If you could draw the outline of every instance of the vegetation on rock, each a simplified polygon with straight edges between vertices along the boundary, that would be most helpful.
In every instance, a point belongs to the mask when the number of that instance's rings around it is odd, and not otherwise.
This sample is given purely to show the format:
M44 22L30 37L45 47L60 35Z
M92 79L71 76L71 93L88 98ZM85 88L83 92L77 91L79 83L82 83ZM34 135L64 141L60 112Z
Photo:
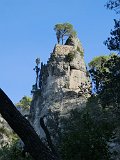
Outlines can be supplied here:
M20 146L20 141L17 137L17 139L13 140L11 144L11 145L8 146L8 145L5 146L0 149L0 160L33 160L27 152L26 155L23 151L22 146Z
M104 43L108 48L109 50L120 51L120 20L118 20L114 19L114 24L115 22L114 29L115 30L111 30L110 34L112 36L108 38Z
M49 112L49 114L44 116L40 118L40 124L45 132L46 138L44 144L34 130L28 121L28 120L23 117L4 93L0 89L0 112L14 130L21 138L27 148L27 150L32 156L36 160L54 160L58 159L67 160L104 160L119 159L119 151L115 150L113 153L113 147L109 144L120 145L120 103L120 56L115 54L111 54L113 55L95 57L89 64L91 77L95 91L92 95L88 100L85 108L72 110L67 114L60 117L59 112ZM18 139L14 133L15 137L13 142L10 146L6 145L0 149L0 159L3 160L29 160L33 159L29 156L24 158L22 150L18 145ZM120 20L115 20L115 26L113 31L111 31L111 37L106 40L105 43L109 50L118 51L120 50ZM72 25L68 23L64 23L62 24L56 24L54 29L56 32L58 43L62 40L63 45L63 38L66 36L76 35ZM36 83L34 86L33 91L34 95L38 93L40 88L38 84L39 83L38 78L40 75L44 83L44 78L40 74L46 71L44 70L39 74L40 69L38 66L39 62L39 58L36 62L37 65L35 69L36 73ZM16 106L25 109L29 109L31 101L31 98L24 96ZM110 0L107 4L107 9L116 9L117 13L120 5L120 0ZM70 52L66 57L66 61L70 63L74 58L74 52ZM0 128L0 133L8 134L4 128ZM51 143L57 150L57 151L50 147ZM53 54L53 58L51 55L51 62L55 58ZM46 120L46 126L44 123L44 117ZM79 48L77 48L77 51L81 53ZM82 86L80 89L83 90Z
M83 58L84 55L84 51L83 53L77 45L77 50Z
M72 35L72 36L76 36L76 32L73 28L72 24L68 23L65 23L61 24L56 24L54 28L54 30L55 30L58 43L59 44L62 39L62 45L63 43L63 39L64 37L68 37Z
M30 105L31 105L32 98L28 97L29 96L24 96L16 105L17 108L19 109L20 108L24 110L29 110L30 109Z
M70 54L69 52L67 56L66 54L66 61L69 62L73 61L73 60L75 56L74 52L70 52Z

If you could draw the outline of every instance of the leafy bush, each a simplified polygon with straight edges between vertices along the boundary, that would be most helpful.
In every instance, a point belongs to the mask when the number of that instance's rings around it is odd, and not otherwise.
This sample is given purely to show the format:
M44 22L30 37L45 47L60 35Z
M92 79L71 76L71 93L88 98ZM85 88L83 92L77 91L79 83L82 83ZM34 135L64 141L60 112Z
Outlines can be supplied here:
M49 60L50 61L55 61L56 57L57 56L53 53L51 53Z
M29 110L30 108L31 102L32 100L33 99L27 96L24 96L16 105L16 107L19 107L24 110Z
M101 103L103 107L113 106L117 108L119 107L120 101L120 56L118 55L113 54L109 56L100 56L93 59L94 60L89 63L91 77L93 81L94 85L94 89L99 96Z
M27 156L23 155L22 149L19 145L19 140L17 139L18 140L14 140L10 146L7 145L1 148L0 151L0 160L32 160L32 159L28 154Z
M83 53L77 45L77 51L81 54L79 55L84 56L84 51Z
M70 52L70 54L69 52L67 56L66 54L66 61L69 62L73 61L73 60L75 56L76 55L72 52Z
M70 113L70 117L62 119L63 123L62 124L63 128L62 135L61 152L63 160L97 160L95 159L104 160L109 160L110 158L111 152L110 154L108 143L112 136L114 128L114 124L113 122L111 123L112 118L110 113L100 110L102 109L94 104L94 106L89 105L88 107L80 111L78 110L74 110Z

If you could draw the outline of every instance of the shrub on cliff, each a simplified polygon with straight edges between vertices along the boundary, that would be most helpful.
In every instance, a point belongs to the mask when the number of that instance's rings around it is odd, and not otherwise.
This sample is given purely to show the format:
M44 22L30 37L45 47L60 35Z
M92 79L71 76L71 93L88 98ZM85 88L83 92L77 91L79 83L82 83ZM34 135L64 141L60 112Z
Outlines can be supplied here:
M70 52L70 54L69 52L67 56L66 54L66 61L69 62L73 61L73 60L75 56L76 55L72 52Z
M73 29L73 25L69 23L64 23L62 24L56 24L54 28L54 30L55 30L58 43L59 45L60 41L61 39L62 41L62 45L63 43L63 38L67 36L68 38L70 35L74 35L75 36L76 35L76 31Z

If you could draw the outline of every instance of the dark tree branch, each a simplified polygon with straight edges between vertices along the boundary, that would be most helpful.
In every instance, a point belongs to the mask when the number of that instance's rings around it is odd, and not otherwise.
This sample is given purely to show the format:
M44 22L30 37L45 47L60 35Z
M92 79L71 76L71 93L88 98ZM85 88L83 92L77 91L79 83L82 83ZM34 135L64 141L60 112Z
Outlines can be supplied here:
M39 137L36 133L35 131L27 119L24 118L21 114L16 108L12 102L5 93L4 93L2 89L0 89L0 112L3 117L8 123L13 130L14 130L24 143L27 150L30 154L35 160L57 160L56 156L42 143Z
M58 153L56 151L51 139L51 137L48 129L44 122L44 117L41 117L40 120L40 124L45 133L48 144L50 148L54 155L56 155L58 158Z

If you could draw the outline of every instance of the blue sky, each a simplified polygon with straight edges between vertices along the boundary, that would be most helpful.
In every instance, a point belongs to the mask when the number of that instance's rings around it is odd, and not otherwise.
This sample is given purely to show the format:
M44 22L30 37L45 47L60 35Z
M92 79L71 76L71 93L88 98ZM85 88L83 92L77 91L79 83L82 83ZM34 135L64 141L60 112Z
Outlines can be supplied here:
M56 43L56 38L55 33L53 29L55 24L59 23L68 22L72 24L77 32L85 51L85 59L86 63L89 63L93 57L100 55L109 54L109 50L104 46L103 42L109 35L110 30L113 28L114 24L113 19L117 17L114 11L108 11L104 6L107 0L93 0L89 1L79 0L17 0L0 0L0 86L6 93L11 99L15 103L17 102L25 95L29 96L32 86L35 82L35 74L33 70L35 64L35 60L38 56L45 64Z

